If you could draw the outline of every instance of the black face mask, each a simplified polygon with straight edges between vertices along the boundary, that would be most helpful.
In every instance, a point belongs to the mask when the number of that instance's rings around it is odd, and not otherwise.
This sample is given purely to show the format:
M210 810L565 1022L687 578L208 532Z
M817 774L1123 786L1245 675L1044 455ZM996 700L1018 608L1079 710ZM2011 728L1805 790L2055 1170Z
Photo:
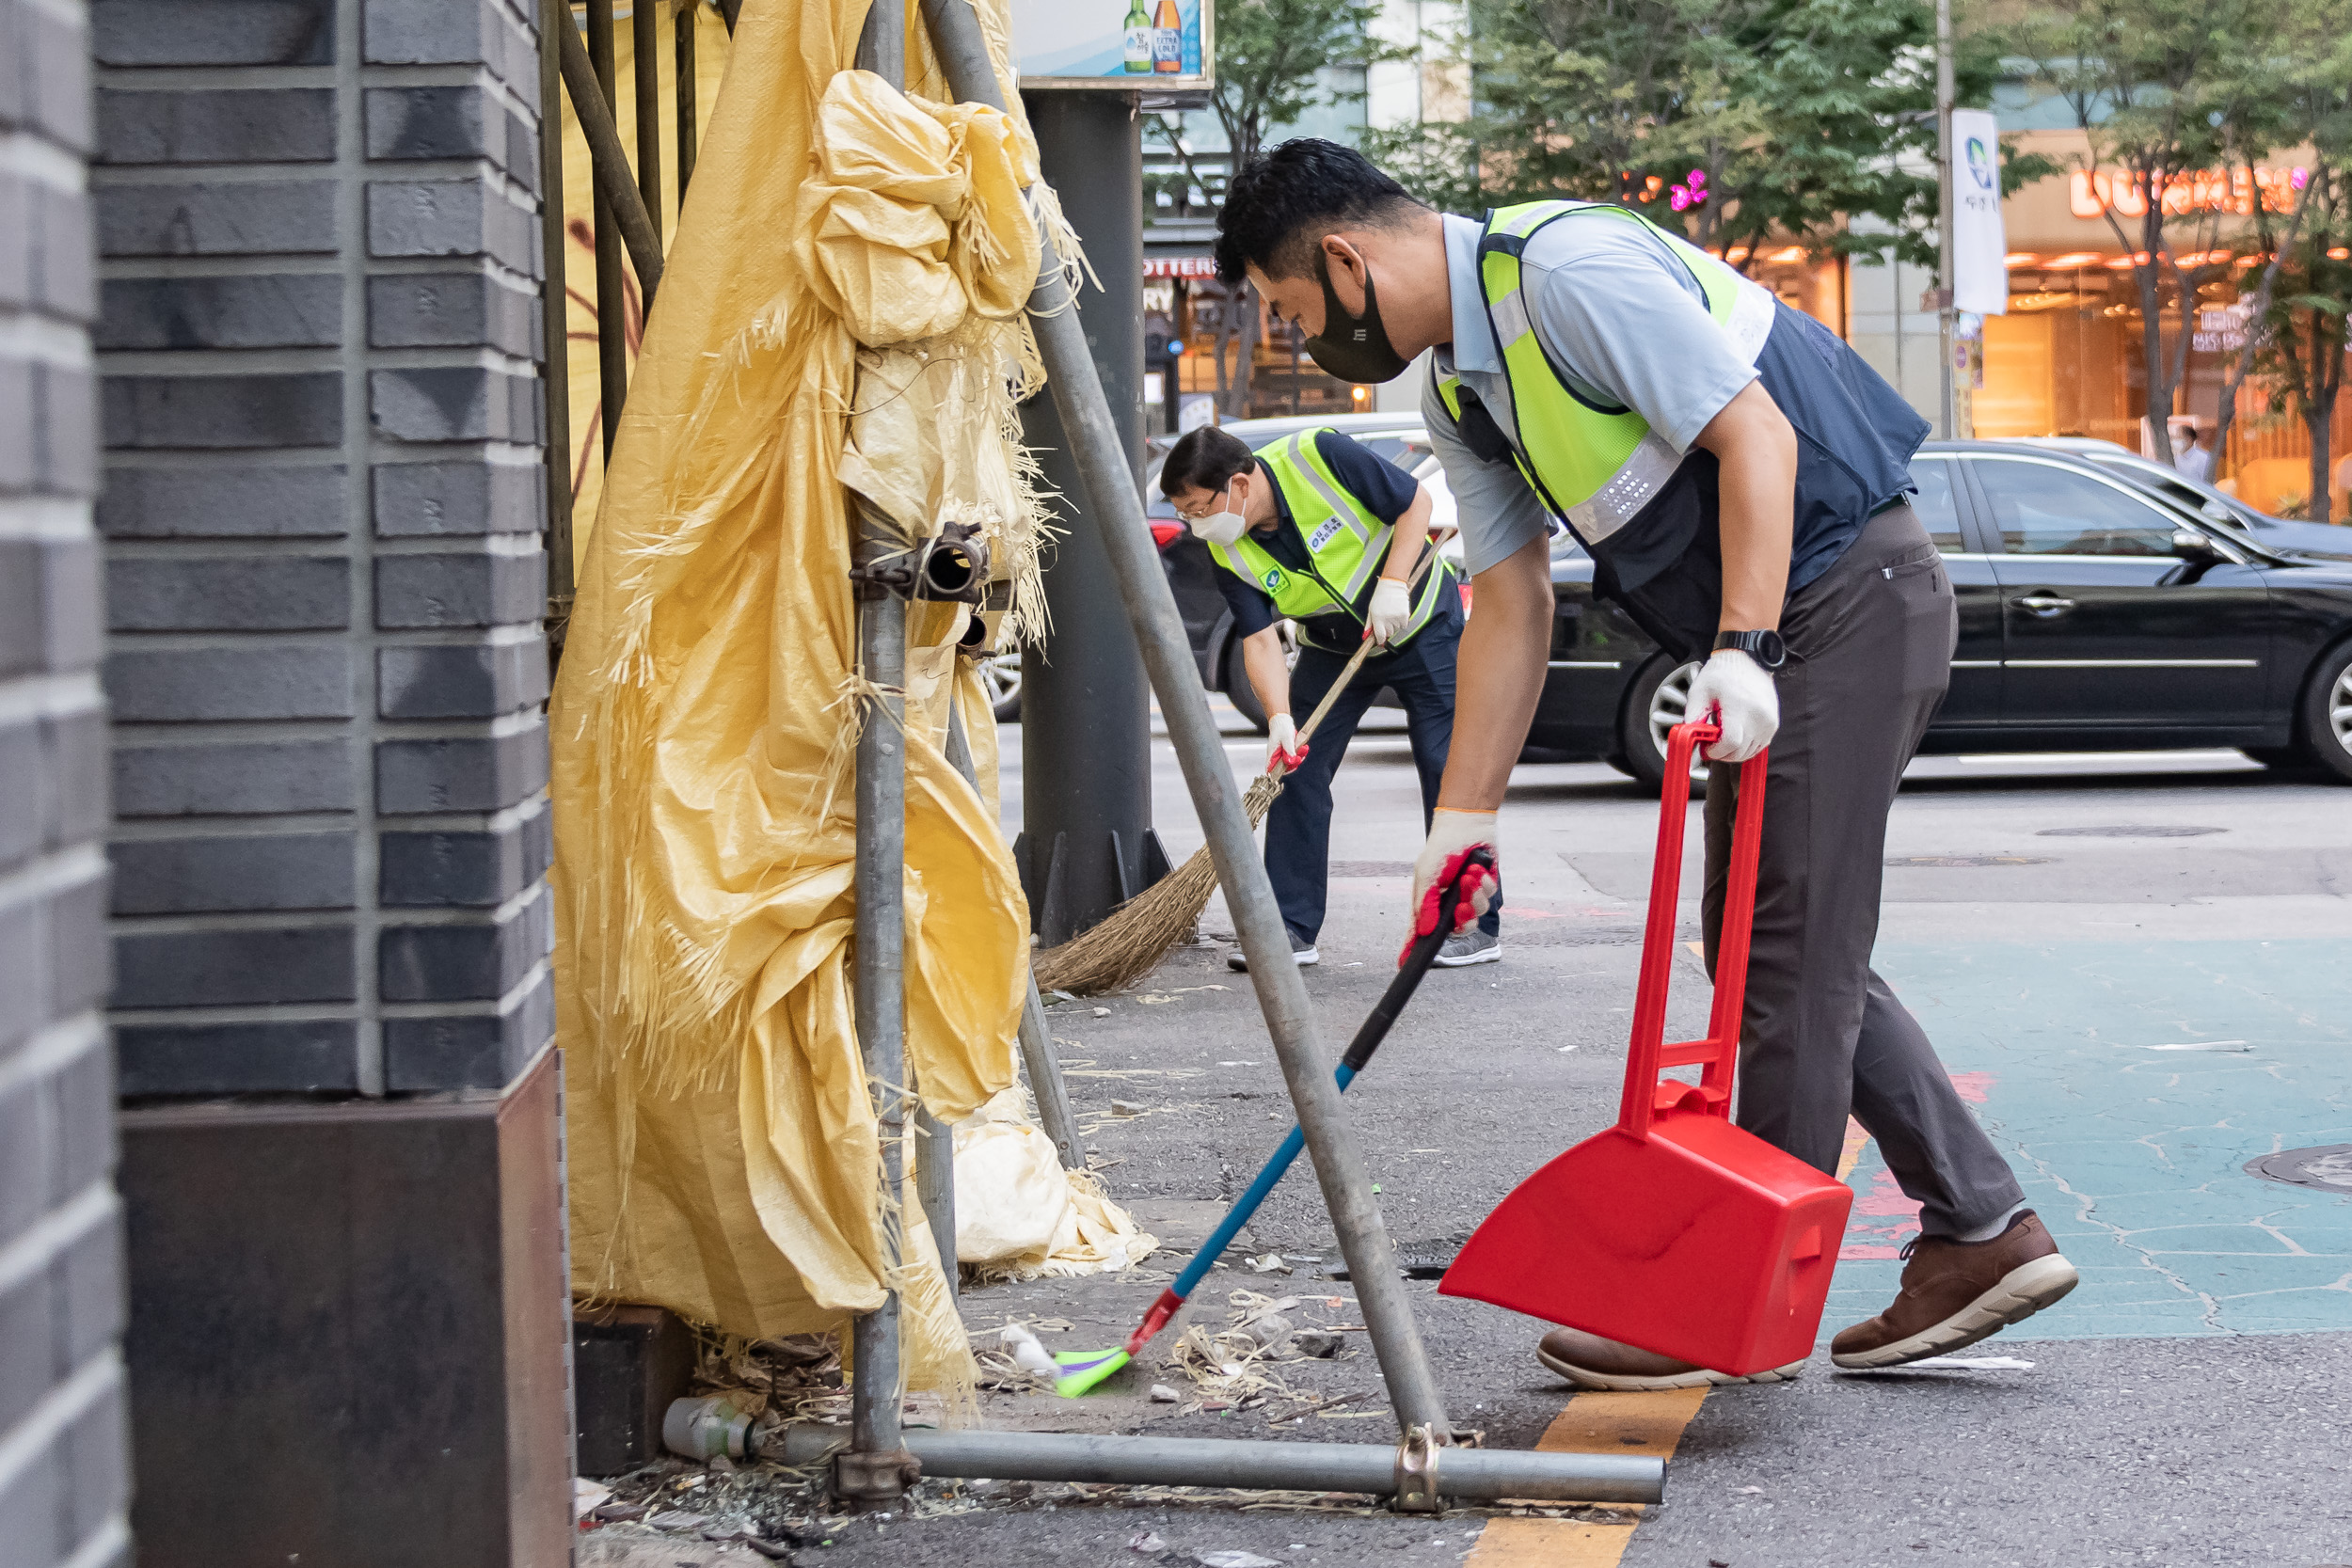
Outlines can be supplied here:
M1333 288L1327 256L1318 255L1317 263L1326 309L1324 333L1306 341L1304 347L1320 368L1338 379L1353 383L1383 383L1393 379L1409 368L1410 361L1396 353L1380 321L1375 286L1368 266L1364 274L1365 297L1363 314L1351 317L1342 306Z

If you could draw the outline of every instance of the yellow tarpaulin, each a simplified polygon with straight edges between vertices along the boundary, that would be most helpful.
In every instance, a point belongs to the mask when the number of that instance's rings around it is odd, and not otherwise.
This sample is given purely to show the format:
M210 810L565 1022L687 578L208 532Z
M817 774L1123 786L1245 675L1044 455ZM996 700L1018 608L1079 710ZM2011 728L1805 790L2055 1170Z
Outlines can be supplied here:
M1037 360L1020 314L1040 258L1034 225L1015 193L1036 177L1034 143L1019 117L951 105L918 24L909 27L910 98L850 67L864 5L753 1L744 8L648 328L583 567L552 712L560 1040L567 1050L575 1287L584 1292L655 1303L745 1336L832 1329L884 1299L877 1138L850 1007L855 616L844 481L853 482L914 534L951 520L980 523L998 559L1033 573L1037 514L1009 441L1013 388L1036 384ZM977 680L953 672L962 605L911 610L906 760L906 1047L916 1088L942 1120L962 1118L1014 1081L1013 1044L1028 958L1026 909L992 807L944 758L947 690L958 686L977 752L993 773L993 742ZM906 1358L917 1386L953 1387L969 1375L968 1352L913 1202L904 1295ZM1004 71L1005 0L983 0L978 10Z

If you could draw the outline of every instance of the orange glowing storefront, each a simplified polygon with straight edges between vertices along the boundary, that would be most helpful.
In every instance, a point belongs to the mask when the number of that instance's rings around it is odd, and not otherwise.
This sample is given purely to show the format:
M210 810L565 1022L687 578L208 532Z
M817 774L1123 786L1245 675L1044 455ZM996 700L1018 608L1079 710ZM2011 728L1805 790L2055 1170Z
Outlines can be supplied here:
M2009 314L1984 320L1983 384L1973 391L1973 431L1980 437L2082 434L2142 449L2147 404L2143 313L2133 257L2115 231L2137 238L2145 198L2123 182L2077 170L2029 185L2003 201L2010 286ZM2250 215L2258 199L2274 213L2293 206L2301 170L2290 154L2253 170L2205 171L2161 193L2179 265L2204 274L2194 309L2185 375L2166 414L2193 416L2210 428L2245 341L2247 303L2261 259L2252 250ZM2310 441L2298 414L2269 412L2269 388L2251 378L2239 391L2237 415L2216 471L2250 502L2266 510L2299 509L2309 493ZM2023 139L2061 162L2079 162L2080 139L2042 132ZM2338 408L2330 434L2330 465L2352 451L2352 399ZM2176 352L2183 322L2176 303L2167 300L2158 316L2166 350Z

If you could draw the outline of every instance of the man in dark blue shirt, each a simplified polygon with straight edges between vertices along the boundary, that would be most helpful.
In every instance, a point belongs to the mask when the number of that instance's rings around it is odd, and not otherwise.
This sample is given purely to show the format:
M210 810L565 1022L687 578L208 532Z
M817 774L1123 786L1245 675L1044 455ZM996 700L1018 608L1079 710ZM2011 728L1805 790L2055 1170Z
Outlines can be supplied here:
M1326 904L1332 777L1359 721L1384 687L1404 704L1427 822L1442 778L1453 725L1455 655L1465 619L1458 581L1425 544L1432 499L1413 478L1333 430L1300 433L1254 453L1233 435L1207 426L1180 439L1161 470L1162 490L1210 548L1242 644L1245 672L1269 720L1269 763L1291 769L1267 819L1265 863L1299 965L1315 964ZM1498 904L1475 927L1449 937L1436 962L1447 968L1491 961L1500 958ZM1375 648L1331 706L1309 745L1298 739L1296 714L1313 712L1367 639ZM1296 664L1289 666L1279 629L1285 619L1295 626ZM1236 947L1227 960L1237 971L1247 962ZM1412 578L1425 553L1432 554L1421 581Z

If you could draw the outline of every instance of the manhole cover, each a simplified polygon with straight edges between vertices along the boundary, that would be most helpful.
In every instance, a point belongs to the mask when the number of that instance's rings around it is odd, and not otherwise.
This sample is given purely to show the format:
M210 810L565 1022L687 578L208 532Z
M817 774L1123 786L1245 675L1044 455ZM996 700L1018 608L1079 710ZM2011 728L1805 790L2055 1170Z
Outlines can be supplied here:
M2106 825L2056 828L2039 831L2036 836L2047 836L2183 838L2224 832L2229 831L2219 826L2172 825Z
M2054 863L2050 858L2011 855L1951 855L1947 856L1920 856L1889 858L1883 863L1889 867L1976 867Z
M2309 1188L2352 1194L2352 1144L2291 1149L2263 1156L2246 1163L2242 1169L2260 1178Z

